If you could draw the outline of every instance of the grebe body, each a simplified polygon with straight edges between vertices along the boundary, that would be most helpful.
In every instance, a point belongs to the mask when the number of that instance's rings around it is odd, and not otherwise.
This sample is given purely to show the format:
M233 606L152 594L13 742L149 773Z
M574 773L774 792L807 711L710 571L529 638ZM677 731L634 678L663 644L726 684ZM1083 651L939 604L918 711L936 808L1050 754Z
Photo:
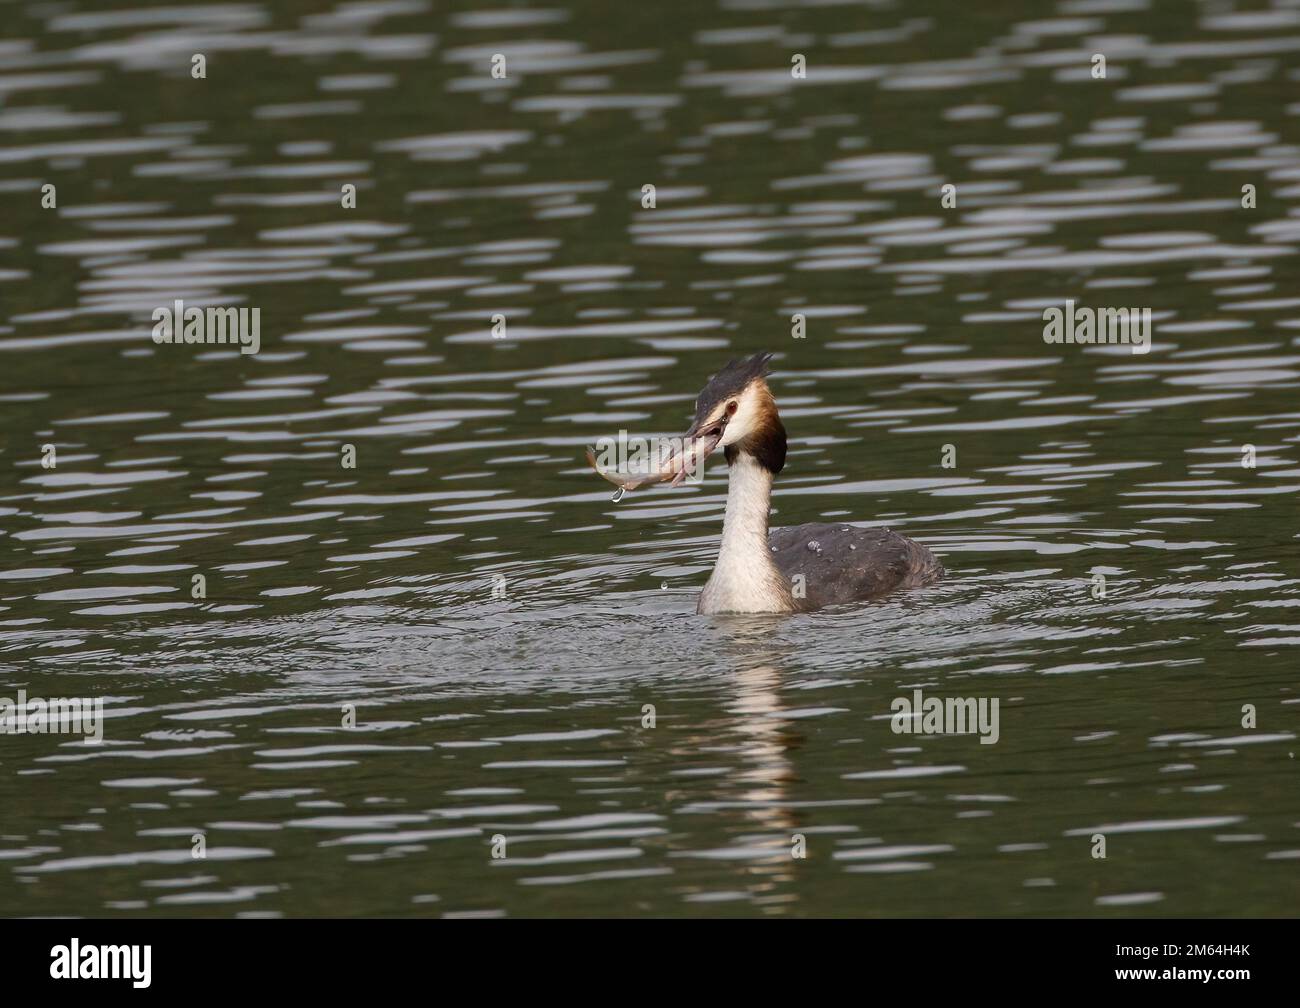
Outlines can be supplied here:
M830 605L877 600L897 590L925 587L943 577L944 568L927 547L886 528L864 528L842 523L815 523L772 529L768 527L773 482L787 461L787 435L767 380L770 353L730 362L709 381L697 399L694 419L683 439L682 449L651 473L626 480L600 473L623 488L670 480L677 486L718 447L723 447L728 464L728 493L717 562L699 597L697 613L789 613L814 610Z

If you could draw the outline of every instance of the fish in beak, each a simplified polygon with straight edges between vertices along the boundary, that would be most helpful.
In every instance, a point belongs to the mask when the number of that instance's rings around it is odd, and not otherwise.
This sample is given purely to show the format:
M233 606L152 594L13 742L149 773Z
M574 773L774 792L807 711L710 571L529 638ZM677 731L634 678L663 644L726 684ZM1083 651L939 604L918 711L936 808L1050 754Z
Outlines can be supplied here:
M703 425L698 421L693 423L681 440L681 450L669 458L666 468L672 470L671 485L679 486L690 476L702 475L704 460L713 453L722 439L728 417L724 416L717 421Z
M620 493L636 489L642 486L668 482L673 486L680 486L690 477L701 475L704 460L715 450L722 436L723 424L711 424L705 429L700 429L694 424L660 463L647 471L618 472L603 469L598 465L593 450L589 447L586 451L587 462L597 474L619 488Z
M729 446L755 428L756 419L761 419L774 438L779 433L781 460L785 452L785 436L764 380L771 354L758 354L749 358L733 360L712 378L696 399L696 412L692 423L684 435L673 443L673 451L661 455L660 461L642 471L622 472L601 469L591 448L586 451L587 461L599 475L619 488L614 500L619 500L624 492L641 486L664 482L678 487L691 478L702 476L704 460L725 442ZM734 428L728 437L729 424Z

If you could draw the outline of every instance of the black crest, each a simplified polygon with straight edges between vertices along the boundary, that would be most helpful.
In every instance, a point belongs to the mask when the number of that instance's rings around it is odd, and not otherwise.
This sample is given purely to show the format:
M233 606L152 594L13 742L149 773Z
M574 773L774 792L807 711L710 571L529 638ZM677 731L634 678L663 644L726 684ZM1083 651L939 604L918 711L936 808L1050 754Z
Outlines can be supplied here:
M729 397L739 395L754 379L766 377L770 372L767 366L773 355L765 352L746 358L733 359L711 378L697 398L693 425L701 425L718 404Z
M772 353L759 353L750 357L732 360L711 379L697 398L695 418L691 430L697 430L721 402L738 395L755 380L765 378L770 372L767 366L773 357ZM730 465L740 453L747 454L774 474L779 473L784 465L787 451L787 436L774 404L769 397L770 410L761 417L759 427L741 441L727 446L724 453Z

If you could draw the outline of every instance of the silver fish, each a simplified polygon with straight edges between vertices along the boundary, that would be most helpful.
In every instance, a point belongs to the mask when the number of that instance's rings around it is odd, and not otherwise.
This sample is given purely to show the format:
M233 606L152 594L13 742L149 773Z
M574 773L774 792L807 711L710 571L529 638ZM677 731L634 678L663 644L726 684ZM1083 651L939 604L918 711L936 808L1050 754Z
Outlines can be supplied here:
M688 442L684 451L673 455L663 462L660 469L646 473L621 473L602 470L596 462L592 448L586 449L586 459L594 471L604 479L618 487L618 492L612 500L616 503L621 499L624 493L642 486L668 481L674 486L681 486L689 475L694 475L702 465L704 460L715 448L719 439L718 435L713 434L700 438L694 438Z
M669 467L658 472L644 473L621 473L602 470L597 463L592 448L586 448L586 459L594 471L604 479L618 487L623 491L633 490L644 485L661 482L672 478L676 474Z

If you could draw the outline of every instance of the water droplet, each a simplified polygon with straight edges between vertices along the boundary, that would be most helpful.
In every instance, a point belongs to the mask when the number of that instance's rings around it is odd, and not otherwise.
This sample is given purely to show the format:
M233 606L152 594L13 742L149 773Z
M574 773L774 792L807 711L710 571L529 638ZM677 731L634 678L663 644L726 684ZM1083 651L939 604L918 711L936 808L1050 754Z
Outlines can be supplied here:
M624 487L618 487L611 499L611 503L619 503L624 496L626 488Z
M661 581L661 590L667 590L668 588L668 583L667 581L663 581L662 583Z

